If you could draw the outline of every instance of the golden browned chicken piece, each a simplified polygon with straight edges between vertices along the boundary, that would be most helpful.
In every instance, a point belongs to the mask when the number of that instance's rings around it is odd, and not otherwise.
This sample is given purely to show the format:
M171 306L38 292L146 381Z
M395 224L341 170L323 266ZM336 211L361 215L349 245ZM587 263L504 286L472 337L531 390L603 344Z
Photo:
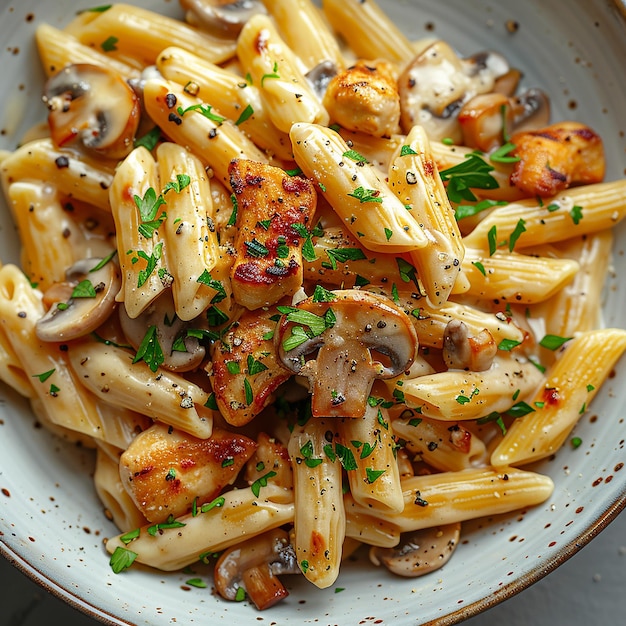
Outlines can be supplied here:
M292 296L302 286L302 247L306 237L303 229L311 228L316 207L317 197L312 183L304 177L290 176L282 169L261 163L244 159L232 161L229 168L231 186L237 200L238 209L235 245L237 255L231 271L233 295L236 301L243 306L252 310L273 304L285 296Z
M291 372L279 362L272 334L277 324L271 318L279 313L275 306L253 311L245 311L222 338L211 346L211 383L217 405L225 420L231 425L242 426L248 423L267 406L273 401L273 392L291 376ZM289 298L283 304L291 303Z
M257 447L256 443L247 437L215 428L210 438L200 439L160 423L156 423L135 438L120 458L120 474L123 485L139 509L150 522L164 522L171 515L175 517L190 511L196 496L199 504L210 502L229 484L233 482L246 462L254 453Z
M332 121L349 130L363 132L376 137L390 136L400 131L400 99L391 65L383 61L370 62L358 61L355 65L336 75L330 82L324 96L323 103Z
M515 164L511 177L511 183L529 196L550 197L572 185L597 183L602 181L605 171L605 160L602 140L591 128L581 123L565 121L551 125L539 130L515 133L511 137L511 141L516 147L512 154L521 159Z

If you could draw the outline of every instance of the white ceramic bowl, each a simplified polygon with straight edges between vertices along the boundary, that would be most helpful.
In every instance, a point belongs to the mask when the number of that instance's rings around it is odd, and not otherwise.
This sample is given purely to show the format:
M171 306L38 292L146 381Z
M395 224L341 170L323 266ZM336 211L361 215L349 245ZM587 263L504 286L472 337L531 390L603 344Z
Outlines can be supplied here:
M248 603L226 603L213 596L208 589L190 589L183 584L189 575L156 573L135 567L121 575L112 574L102 540L117 531L104 517L92 485L93 458L89 452L62 443L37 425L24 400L0 383L0 548L18 567L67 602L108 624L250 623L258 619L283 625L293 624L422 623L453 624L511 596L553 570L601 531L626 506L626 429L624 422L626 360L622 360L575 431L584 443L576 450L566 445L553 459L539 464L538 470L551 476L557 487L548 502L528 511L465 525L462 544L446 567L419 579L398 579L358 562L347 562L336 585L325 591L314 590L294 577L286 580L292 595L283 603L260 617ZM540 86L552 95L554 121L567 118L589 123L605 140L609 180L625 176L626 35L624 3L605 0L570 0L565 3L540 0L467 0L453 3L428 0L381 0L381 5L415 38L434 35L448 40L464 55L488 48L500 51L525 72L524 86ZM37 23L45 21L62 27L78 7L75 0L23 1L0 8L1 73L0 108L0 148L13 148L24 130L46 115L39 98L43 78L36 57L33 35ZM605 325L626 327L626 223L616 229L614 272L608 279L604 305ZM0 205L0 257L5 263L18 260L18 241L5 204ZM172 14L180 14L176 0L142 0L139 4ZM504 26L510 19L520 25L514 35Z

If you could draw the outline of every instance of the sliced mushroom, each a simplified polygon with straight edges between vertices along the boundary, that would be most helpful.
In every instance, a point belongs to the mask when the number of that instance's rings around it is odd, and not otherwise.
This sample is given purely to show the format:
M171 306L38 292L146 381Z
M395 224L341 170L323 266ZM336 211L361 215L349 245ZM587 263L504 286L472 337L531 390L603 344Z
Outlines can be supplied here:
M272 606L287 596L288 592L277 577L284 574L297 574L301 573L293 547L290 543L288 533L281 529L274 529L236 545L222 553L215 566L214 579L216 589L223 598L230 600L240 599L240 589L244 590L260 611Z
M116 306L115 298L121 286L121 280L119 268L116 263L110 260L106 262L100 258L90 258L78 261L66 271L66 280L62 283L56 283L49 288L44 295L44 301L50 304L49 311L36 322L36 334L40 340L52 342L67 341L84 336L96 330L111 314Z
M438 40L424 50L405 68L398 81L401 105L401 124L403 131L407 132L416 124L424 126L431 141L452 138L456 143L462 140L457 115L464 103L477 94L490 92L494 90L495 81L510 70L505 58L495 52L484 52L462 60L447 42Z
M418 343L416 331L407 314L386 297L363 291L349 289L333 291L333 301L317 302L313 296L300 302L282 317L278 325L276 336L280 358L287 368L308 378L312 401L312 414L317 417L362 417L365 413L367 400L375 378L390 378L400 374L411 366L415 356ZM317 358L308 360L304 357L319 349Z
M190 336L187 331L194 322L185 322L176 316L174 304L170 292L167 291L150 305L145 311L135 318L129 316L124 306L119 307L119 316L121 327L129 343L137 350L142 342L147 330L152 326L156 326L156 335L162 350L164 359L162 366L168 370L180 372L192 370L199 366L205 356L206 351L196 336Z
M454 318L446 326L443 339L443 355L446 365L452 369L463 369L471 371L484 371L490 369L497 352L497 345L492 335L486 328L475 336L470 336L468 327L465 323Z
M459 543L461 523L454 523L420 530L414 533L402 535L399 546L392 548L372 547L369 554L371 562L378 566L382 564L393 573L405 577L418 577L438 569L444 565L449 559Z
M332 61L326 60L319 63L305 74L307 80L320 100L323 99L329 84L338 72L337 65Z
M63 146L77 139L81 141L86 148L102 153L108 157L115 159L124 158L133 148L133 142L140 119L140 108L139 101L134 91L119 74L105 67L87 64L73 64L67 66L48 79L44 89L43 100L49 109L48 120L52 139L56 145Z
M236 38L246 22L254 15L258 13L267 13L262 0L180 0L180 5L186 12L186 20L191 24L207 30L223 37Z
M465 103L459 113L458 118L463 134L462 144L482 151L488 152L504 143L506 138L513 132L535 129L546 125L549 121L550 109L549 99L544 92L539 89L531 89L515 97L509 97L503 94L494 92L486 94L478 94Z

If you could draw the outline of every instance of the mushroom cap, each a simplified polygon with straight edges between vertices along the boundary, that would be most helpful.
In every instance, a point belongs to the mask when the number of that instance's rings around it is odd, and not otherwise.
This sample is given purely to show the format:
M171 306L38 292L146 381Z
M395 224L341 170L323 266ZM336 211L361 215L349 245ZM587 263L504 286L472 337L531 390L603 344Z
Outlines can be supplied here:
M296 373L307 376L312 396L312 414L318 417L363 417L374 378L390 378L398 375L410 367L415 356L418 343L416 331L407 314L386 297L365 291L348 289L333 291L333 301L320 302L311 297L299 302L292 312L284 315L279 322L276 337L278 353L284 365ZM321 333L306 327L306 314L314 314L310 320ZM317 359L306 360L306 356L318 349Z
M138 349L147 331L151 326L155 326L158 340L163 352L164 360L162 365L165 369L180 372L196 369L204 359L206 351L196 337L188 336L186 331L190 324L177 317L170 291L162 295L143 312L134 319L129 316L124 306L119 307L119 319L122 330L128 341L134 348Z
M38 320L35 327L38 338L47 342L69 341L86 335L96 330L111 314L116 306L115 298L121 286L121 278L118 265L111 260L107 262L100 258L89 258L78 261L66 271L66 282L54 285L46 292L55 302L43 317ZM70 296L59 306L58 295L65 294Z
M371 547L369 555L371 561L376 565L382 564L393 573L405 577L418 577L440 568L447 562L459 543L461 524L457 523L433 527L402 535L400 544L393 548Z
M236 38L246 22L254 15L260 13L266 14L267 12L262 0L180 0L180 5L186 12L187 21L196 26L223 37Z
M56 145L63 146L79 139L86 148L100 152L113 159L125 157L133 148L133 142L140 120L140 106L138 97L121 75L106 67L88 64L70 64L49 78L44 88L43 99L49 109L48 122L52 139Z

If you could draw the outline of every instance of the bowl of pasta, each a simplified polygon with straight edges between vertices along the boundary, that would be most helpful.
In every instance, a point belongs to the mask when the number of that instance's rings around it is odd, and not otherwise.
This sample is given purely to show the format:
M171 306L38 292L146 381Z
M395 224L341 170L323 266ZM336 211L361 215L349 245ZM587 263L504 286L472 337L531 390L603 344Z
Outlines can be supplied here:
M104 624L131 624L266 619L279 624L458 623L521 591L574 555L626 507L624 404L626 194L623 60L626 56L626 9L623 2L576 0L567 14L551 3L468 0L454 9L426 0L137 1L94 6L69 0L47 3L25 0L0 10L3 70L0 112L0 552L44 587Z

